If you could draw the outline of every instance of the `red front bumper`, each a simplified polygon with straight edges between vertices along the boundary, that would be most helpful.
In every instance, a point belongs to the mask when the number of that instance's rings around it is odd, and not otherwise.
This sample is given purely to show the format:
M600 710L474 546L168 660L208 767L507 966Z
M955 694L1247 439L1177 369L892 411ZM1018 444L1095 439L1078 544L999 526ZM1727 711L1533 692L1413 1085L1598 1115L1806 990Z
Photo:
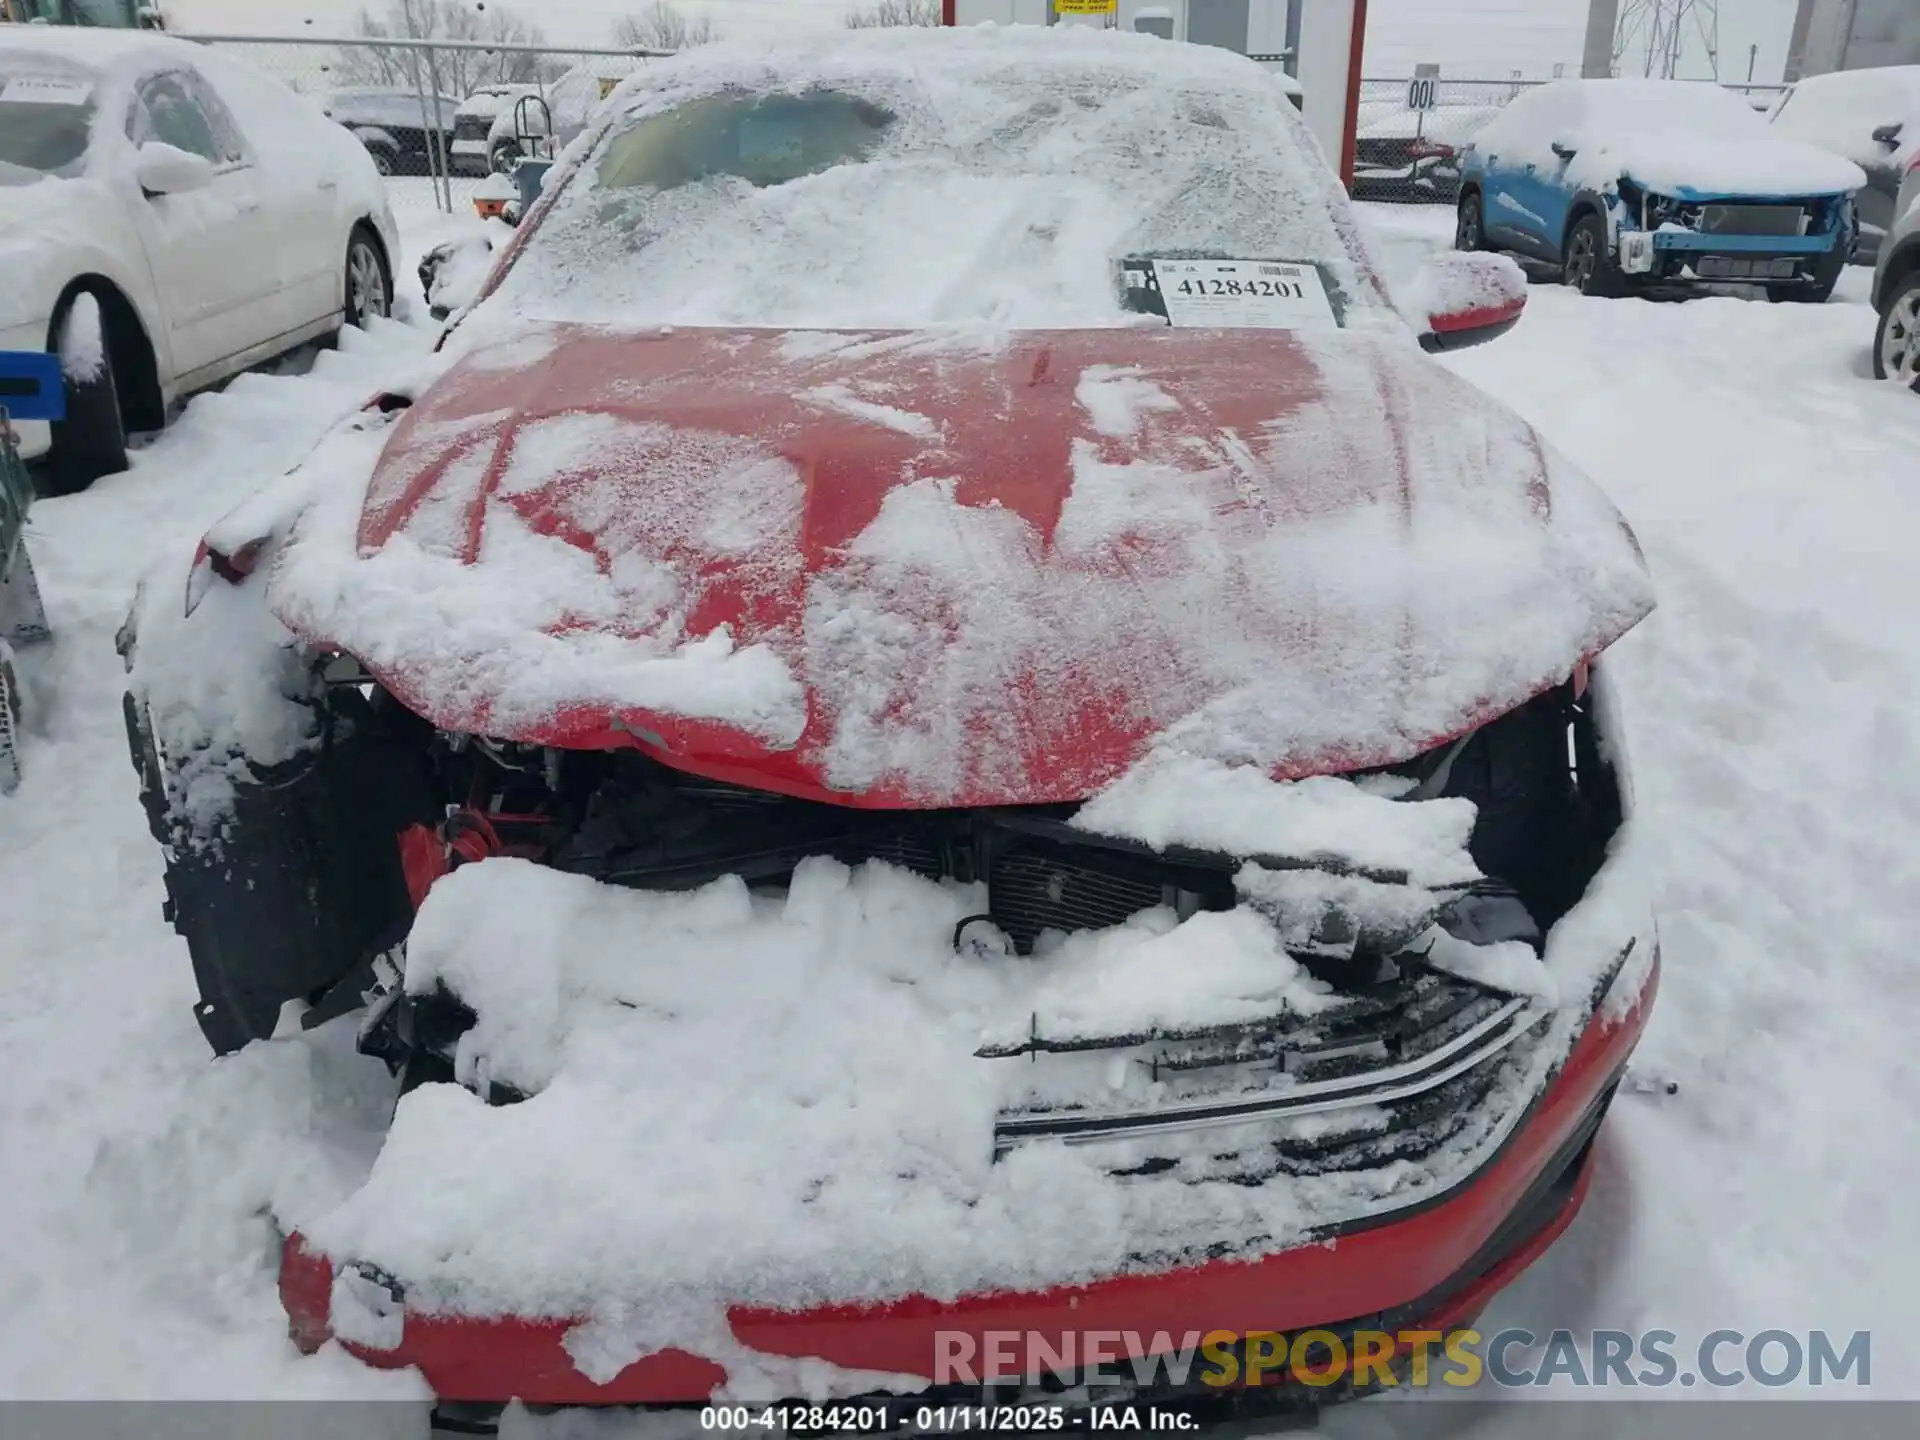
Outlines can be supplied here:
M974 1355L988 1354L987 1332L1030 1332L1060 1342L1095 1332L1183 1333L1292 1333L1390 1312L1404 1313L1410 1329L1463 1324L1557 1238L1576 1213L1587 1186L1587 1155L1573 1176L1560 1175L1645 1027L1659 977L1656 965L1633 1009L1617 1021L1592 1024L1523 1123L1493 1159L1445 1198L1338 1236L1250 1261L1227 1261L1032 1293L984 1293L944 1302L917 1296L879 1306L828 1307L796 1313L735 1306L728 1315L736 1339L751 1350L778 1357L815 1357L848 1369L919 1375L935 1374L936 1336L972 1335ZM407 1311L399 1345L386 1352L345 1344L366 1363L383 1368L418 1367L441 1399L566 1404L700 1403L727 1377L719 1363L672 1349L639 1359L606 1384L594 1384L577 1370L562 1343L575 1319L478 1318ZM332 1264L293 1235L285 1246L279 1287L297 1345L310 1352L328 1340ZM1544 1196L1554 1208L1509 1241L1503 1228Z

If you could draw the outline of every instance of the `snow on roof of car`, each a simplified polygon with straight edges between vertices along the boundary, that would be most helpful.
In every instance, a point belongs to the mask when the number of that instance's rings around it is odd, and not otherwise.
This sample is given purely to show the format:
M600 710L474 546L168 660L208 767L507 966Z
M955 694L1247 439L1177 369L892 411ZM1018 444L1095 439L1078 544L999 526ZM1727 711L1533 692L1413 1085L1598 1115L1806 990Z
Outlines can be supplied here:
M1807 142L1863 165L1902 160L1920 147L1920 66L1903 66L1830 73L1800 80L1773 114L1774 125L1781 133ZM1890 148L1873 139L1874 131L1891 124L1903 126L1895 147Z
M1863 188L1867 179L1857 166L1824 150L1781 135L1741 97L1712 82L1635 79L1569 79L1550 82L1518 97L1474 139L1483 152L1497 154L1502 168L1532 163L1547 172L1558 172L1562 163L1552 150L1554 143L1570 144L1577 152L1565 169L1566 182L1578 187L1606 191L1624 176L1657 192L1776 196L1844 193Z
M720 43L649 64L606 102L617 118L580 140L566 159L582 173L549 183L562 192L504 280L494 313L599 323L895 328L973 322L1012 328L1111 326L1138 320L1121 309L1114 263L1133 254L1315 262L1344 296L1349 325L1386 311L1345 194L1292 103L1259 65L1227 51L1114 31L985 27L867 31L777 45ZM872 144L788 182L758 187L724 177L667 191L605 184L595 172L613 137L709 96L835 93L886 113Z
M186 60L202 52L202 48L183 40L158 33L73 26L31 25L0 25L0 53L35 52L97 69L117 68L129 64Z

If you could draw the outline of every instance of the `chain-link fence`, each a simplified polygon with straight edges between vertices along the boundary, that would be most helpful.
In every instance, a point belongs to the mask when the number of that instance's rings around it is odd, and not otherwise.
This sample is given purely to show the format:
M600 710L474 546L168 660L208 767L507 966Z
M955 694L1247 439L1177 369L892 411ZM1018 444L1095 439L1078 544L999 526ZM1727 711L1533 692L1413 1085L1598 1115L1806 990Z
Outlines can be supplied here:
M663 51L539 47L481 42L190 35L181 37L222 50L314 98L333 119L355 133L385 176L396 213L468 212L475 191L488 176L507 170L522 152L548 154L577 135L598 102L622 80Z
M1509 101L1545 80L1514 77L1505 80L1369 78L1362 81L1356 141L1353 194L1356 199L1394 203L1455 205L1460 179L1460 152ZM1745 96L1758 110L1770 110L1786 87L1775 85L1736 85L1726 87Z

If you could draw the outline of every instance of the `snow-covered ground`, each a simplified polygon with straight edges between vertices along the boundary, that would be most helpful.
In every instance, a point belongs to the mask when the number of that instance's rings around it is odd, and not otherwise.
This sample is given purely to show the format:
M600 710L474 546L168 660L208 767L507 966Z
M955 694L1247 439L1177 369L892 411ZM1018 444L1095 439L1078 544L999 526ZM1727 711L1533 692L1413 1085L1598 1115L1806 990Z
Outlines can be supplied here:
M1497 1304L1482 1326L1664 1328L1692 1340L1715 1328L1873 1330L1875 1394L1912 1393L1920 1256L1903 1208L1920 1177L1906 1008L1920 993L1905 941L1908 897L1920 891L1920 760L1912 717L1920 671L1914 531L1920 500L1901 484L1920 454L1920 401L1867 380L1872 318L1858 271L1822 309L1714 298L1683 305L1594 301L1540 286L1515 333L1445 362L1517 408L1603 484L1635 523L1660 586L1661 609L1618 648L1639 800L1663 854L1664 989L1636 1069L1679 1084L1678 1093L1623 1093L1604 1136L1597 1184L1576 1227ZM297 460L320 431L431 343L421 325L395 323L202 397L121 476L35 509L32 544L58 641L22 660L32 692L23 786L0 810L0 1137L10 1179L0 1195L0 1397L425 1395L416 1378L370 1371L334 1350L302 1360L284 1337L268 1203L342 1184L315 1156L363 1161L390 1097L382 1069L326 1042L262 1047L214 1067L195 1026L186 950L160 918L160 868L126 759L114 638L136 578L158 552L187 556L207 522ZM1396 274L1448 239L1451 217L1387 207L1372 214ZM430 218L409 238L415 255L451 223Z

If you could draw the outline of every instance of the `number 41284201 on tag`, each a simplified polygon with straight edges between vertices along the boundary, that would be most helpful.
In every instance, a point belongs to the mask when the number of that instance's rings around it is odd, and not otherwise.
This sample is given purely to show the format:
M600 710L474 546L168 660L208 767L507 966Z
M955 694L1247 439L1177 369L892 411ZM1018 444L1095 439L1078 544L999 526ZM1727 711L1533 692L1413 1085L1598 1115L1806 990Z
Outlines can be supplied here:
M1313 265L1253 260L1155 260L1153 264L1161 298L1171 324L1178 327L1334 330L1339 325L1319 271Z

